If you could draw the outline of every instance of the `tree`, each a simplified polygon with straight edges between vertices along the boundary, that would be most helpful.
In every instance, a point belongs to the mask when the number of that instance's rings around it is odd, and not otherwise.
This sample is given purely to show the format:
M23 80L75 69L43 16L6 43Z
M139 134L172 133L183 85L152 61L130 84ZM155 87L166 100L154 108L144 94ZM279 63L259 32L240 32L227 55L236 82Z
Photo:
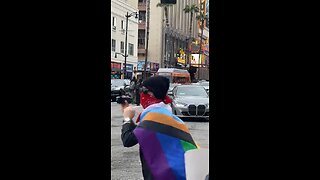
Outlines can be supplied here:
M191 4L193 5L186 5L186 7L182 10L186 13L190 13L190 21L189 36L189 40L188 45L189 47L191 43L192 33L192 26L193 18L194 14L199 12L199 7L195 4ZM190 58L190 54L191 54L189 50L188 56L189 54L188 59Z
M174 4L165 4L159 3L155 6L160 7L164 9L165 17L166 28L167 27L169 26L168 17L168 7L172 6Z
M164 12L165 20L165 25L166 23L165 27L167 28L169 27L168 16L168 7L172 6L174 4L167 4L159 3L158 2L157 7L159 7L163 8ZM163 43L164 41L163 45L166 46L167 46L165 42L165 33L163 33ZM167 59L165 62L165 68L167 65ZM165 51L164 56L166 56L166 52Z
M200 42L199 55L199 59L200 59L202 52L202 44L204 25L204 21L207 21L209 19L208 16L203 13L200 13L200 14L196 16L197 20L201 21L201 33Z

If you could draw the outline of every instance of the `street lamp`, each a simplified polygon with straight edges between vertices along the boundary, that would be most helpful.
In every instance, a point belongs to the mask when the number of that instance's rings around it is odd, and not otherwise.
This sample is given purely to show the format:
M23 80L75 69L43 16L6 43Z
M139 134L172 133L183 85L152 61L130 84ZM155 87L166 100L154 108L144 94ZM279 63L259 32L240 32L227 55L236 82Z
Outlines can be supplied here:
M126 61L128 56L127 53L127 40L128 24L128 18L134 15L135 15L135 18L138 19L138 14L139 16L138 12L132 12L130 15L129 12L127 12L126 16L125 14L126 20L126 28L125 33L126 31L125 38L125 54L123 55L125 59L124 64L124 79L126 79L126 73L127 75L126 70Z

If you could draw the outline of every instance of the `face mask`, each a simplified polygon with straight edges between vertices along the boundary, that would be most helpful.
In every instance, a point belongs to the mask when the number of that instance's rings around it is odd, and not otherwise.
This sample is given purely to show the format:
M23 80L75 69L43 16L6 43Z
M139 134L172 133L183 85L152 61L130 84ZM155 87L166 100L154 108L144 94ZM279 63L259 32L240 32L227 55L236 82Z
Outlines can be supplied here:
M147 93L141 92L140 95L140 102L142 106L144 109L153 104L160 103L160 102L164 102L166 104L172 103L172 99L168 96L166 96L164 100L162 100L158 99L151 95Z

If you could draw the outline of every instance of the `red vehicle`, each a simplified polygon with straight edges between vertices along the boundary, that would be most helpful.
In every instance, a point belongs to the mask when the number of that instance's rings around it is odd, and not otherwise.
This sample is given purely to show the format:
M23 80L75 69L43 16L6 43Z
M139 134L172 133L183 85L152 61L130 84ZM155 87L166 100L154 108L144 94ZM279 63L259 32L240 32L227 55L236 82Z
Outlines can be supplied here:
M170 81L170 83L175 84L190 84L191 82L190 75L188 71L186 70L179 69L173 68L159 68L159 69L156 74L157 75L159 75L167 77Z

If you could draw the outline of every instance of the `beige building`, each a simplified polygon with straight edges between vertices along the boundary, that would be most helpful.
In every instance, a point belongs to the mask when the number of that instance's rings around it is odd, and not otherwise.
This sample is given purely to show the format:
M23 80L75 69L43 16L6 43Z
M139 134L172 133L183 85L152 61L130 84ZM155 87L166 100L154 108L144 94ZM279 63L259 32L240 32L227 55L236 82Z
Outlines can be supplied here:
M111 60L111 78L121 78L121 69L123 69L125 60L124 56L125 52L125 37L126 19L125 15L128 13L130 14L138 11L137 7L138 7L136 0L111 0ZM137 65L138 57L138 53L137 49L138 45L138 19L135 18L135 15L130 16L128 19L127 44L127 52L128 56L126 61L127 67L126 65L127 77L129 80L134 74L133 72ZM119 53L116 57L116 53Z
M174 67L176 64L176 59L175 55L177 51L181 48L187 51L187 44L189 36L190 18L190 14L186 14L183 10L188 3L188 5L195 4L199 5L199 0L185 0L179 1L174 5L168 7L168 17L169 25L168 29L165 25L165 20L164 9L160 7L156 7L159 2L160 4L160 0L151 0L150 9L150 13L148 57L148 63L151 62L150 68L147 68L147 70L155 70L159 67ZM144 65L146 49L145 45L146 41L146 26L147 12L146 14L147 6L147 0L138 0L139 17L140 23L139 22L138 43L138 61L143 62L140 64ZM198 28L196 19L196 15L194 13L193 21L192 36L193 38L197 37L198 33ZM141 69L138 64L138 70L142 70Z

